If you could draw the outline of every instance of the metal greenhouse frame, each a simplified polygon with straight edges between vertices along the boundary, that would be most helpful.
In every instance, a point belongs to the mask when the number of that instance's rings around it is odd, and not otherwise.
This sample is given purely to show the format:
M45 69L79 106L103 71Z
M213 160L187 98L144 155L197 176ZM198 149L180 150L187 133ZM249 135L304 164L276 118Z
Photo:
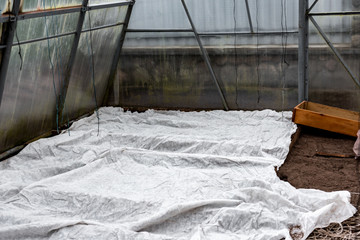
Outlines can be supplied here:
M1 43L0 48L2 51L0 71L0 107L1 105L2 99L9 63L12 46L26 44L40 41L55 38L71 35L75 36L71 50L66 72L65 82L63 92L65 97L60 101L60 116L61 116L64 105L67 89L69 85L70 77L78 46L81 34L85 32L122 25L124 26L121 34L120 41L116 50L113 64L111 69L112 75L109 77L113 76L119 59L122 46L124 40L125 30L128 24L133 6L135 2L135 0L113 3L99 4L88 6L89 0L83 0L82 5L77 6L52 9L21 13L19 12L21 0L14 0L12 11L9 13L3 14L0 18L0 23L4 23L3 27L6 31ZM16 43L14 43L14 38L18 21L57 15L69 14L67 13L80 13L77 25L76 31L59 34L49 37L44 37ZM86 12L94 10L116 7L120 6L129 6L124 22L97 27L90 29L83 29L82 30Z
M299 55L298 70L298 101L301 102L304 100L308 100L309 94L309 85L308 62L309 33L309 20L311 21L321 36L334 54L338 61L339 61L356 85L360 88L360 82L345 61L341 55L336 49L330 40L325 33L318 24L314 18L314 16L331 16L360 15L359 11L328 12L319 12L313 13L312 10L318 2L320 0L315 0L309 8L309 0L299 0Z

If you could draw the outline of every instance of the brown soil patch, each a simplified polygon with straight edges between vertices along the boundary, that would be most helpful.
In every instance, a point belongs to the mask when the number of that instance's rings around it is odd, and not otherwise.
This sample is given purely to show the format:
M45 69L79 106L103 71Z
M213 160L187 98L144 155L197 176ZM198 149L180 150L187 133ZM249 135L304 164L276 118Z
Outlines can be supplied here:
M319 189L325 191L335 191L346 190L351 193L351 203L360 210L359 205L359 196L360 188L358 164L354 158L352 149L356 138L346 136L310 128L303 127L299 138L291 150L284 164L278 171L278 176L283 180L287 181L297 188L310 188ZM332 225L324 229L316 229L308 239L355 239L360 229L360 221L358 213L342 224L347 227L343 229L338 225ZM360 239L360 234L357 238Z

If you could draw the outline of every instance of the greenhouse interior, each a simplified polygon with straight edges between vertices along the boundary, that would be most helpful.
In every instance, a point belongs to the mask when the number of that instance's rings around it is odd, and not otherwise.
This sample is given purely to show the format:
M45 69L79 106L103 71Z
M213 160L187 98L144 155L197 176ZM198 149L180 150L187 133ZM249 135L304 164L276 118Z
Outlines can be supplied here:
M1 17L0 72L0 239L90 239L173 240L238 239L250 240L360 239L360 125L360 0L87 0L0 0Z

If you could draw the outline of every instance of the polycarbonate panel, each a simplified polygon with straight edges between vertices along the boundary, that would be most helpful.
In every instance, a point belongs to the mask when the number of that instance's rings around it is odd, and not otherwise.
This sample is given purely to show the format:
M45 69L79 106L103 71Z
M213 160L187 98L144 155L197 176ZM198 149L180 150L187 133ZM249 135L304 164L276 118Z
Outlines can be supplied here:
M196 27L199 32L249 32L251 31L245 0L225 0L221 1L215 0L186 0L187 5ZM282 31L286 26L288 30L297 30L298 24L298 1L272 0L258 0L256 1L249 1L249 6L250 16L254 30L263 31Z
M334 12L347 11L351 11L352 9L352 2L356 2L353 0L319 0L313 8L311 12L313 13L316 12ZM314 0L309 0L309 8L314 2Z
M353 81L342 65L337 59L324 40L319 34L311 36L310 42L315 44L311 44L309 50L309 100L337 107L347 108L353 110L360 111L360 90ZM333 16L329 17L315 17L315 19L345 61L345 63L351 70L357 79L360 79L360 22L354 21L358 17L352 16ZM329 28L326 22L331 18L340 19L345 22L352 22L352 28L337 29L336 27ZM340 39L338 32L342 30L342 36Z
M339 43L343 44L350 43L351 39L350 33L352 28L352 22L353 20L351 16L314 16L313 18L315 19L318 25L320 25L323 31L327 32L327 35L331 38L333 43ZM309 19L309 29L310 33L309 42L311 44L323 44L325 41L318 41L318 31Z
M83 30L98 27L111 24L119 23L123 23L125 19L128 7L129 6L120 6L122 7L107 8L103 9L88 11L85 17ZM91 27L89 24L89 18L91 21Z
M115 51L118 45L122 26L117 26L110 28L102 29L90 32L82 33L80 39L79 46L77 51L66 99L65 104L64 115L66 118L73 119L92 111L96 108L95 97L93 85L93 72L95 79L94 78L97 103L99 108L102 104L109 77L110 70L114 56ZM94 69L92 65L91 44L93 48Z
M63 81L70 50L73 40L72 36L49 40L49 48L48 49L48 41L43 41L30 44L21 45L21 51L18 46L14 46L12 49L8 72L0 110L0 152L25 142L44 133L56 128L56 96ZM49 58L49 50L50 49L51 62ZM19 52L21 53L21 58Z
M180 0L137 0L134 6L130 20L129 24L129 28L134 29L187 29L191 28L190 24L187 17Z
M133 33L127 33L124 47L123 48L121 60L119 64L117 74L114 83L114 87L111 93L109 104L125 107L167 108L194 109L201 109L212 108L223 109L220 96L217 91L215 84L211 78L209 72L201 55L194 36L187 39L192 47L170 47L165 45L154 47L132 47L132 41L135 37ZM158 39L167 35L163 33L158 33Z
M23 3L23 9L22 7L23 12L39 10L50 9L54 9L63 7L67 7L80 5L82 4L82 0L24 0Z
M67 33L76 31L77 23L79 17L79 13L70 13L72 14L58 15L47 17L36 18L27 20L19 21L17 24L17 35L14 39L14 43L17 43L17 41L22 41L45 37L49 36L49 37L64 33Z
M297 103L297 64L298 53L297 48L285 47L285 39L283 39L283 44L270 46L265 47L263 42L259 39L254 38L253 45L240 45L241 37L239 35L231 45L205 45L208 50L212 66L217 77L228 99L228 104L231 109L242 109L253 110L260 109L291 110ZM208 42L202 38L203 42Z

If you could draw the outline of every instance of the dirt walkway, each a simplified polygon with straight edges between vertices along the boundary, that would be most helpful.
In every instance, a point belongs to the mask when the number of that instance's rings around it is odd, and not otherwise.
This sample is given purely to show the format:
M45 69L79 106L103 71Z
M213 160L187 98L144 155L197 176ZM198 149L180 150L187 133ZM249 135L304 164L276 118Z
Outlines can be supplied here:
M297 188L312 188L327 191L333 191L346 190L351 193L351 202L355 207L359 206L358 202L359 198L360 186L357 162L354 158L352 149L356 138L346 136L327 132L310 128L301 128L301 135L297 142L291 150L285 163L278 171L278 176L283 180L287 181ZM319 230L315 230L309 239L355 239L356 232L360 229L360 222L359 215L357 214L353 217L342 224L348 225L352 229L345 229L340 234L341 228L338 224L330 226L328 229L320 229L320 232L323 232L323 238L319 238ZM352 234L350 237L349 230ZM344 234L346 230L348 234Z

